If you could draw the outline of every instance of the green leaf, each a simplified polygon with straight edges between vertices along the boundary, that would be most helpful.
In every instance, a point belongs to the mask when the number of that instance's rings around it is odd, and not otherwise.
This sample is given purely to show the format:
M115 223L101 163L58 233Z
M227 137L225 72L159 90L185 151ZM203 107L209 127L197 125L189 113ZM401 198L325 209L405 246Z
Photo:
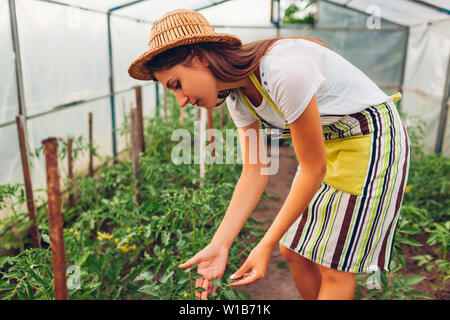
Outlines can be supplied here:
M135 283L137 281L144 281L142 280L151 281L153 279L154 275L152 273L148 271L144 271L134 279Z
M406 293L407 296L413 298L432 299L432 297L424 293L423 293L416 291L411 291Z
M201 287L195 287L195 291L202 292L203 292L207 290Z
M154 255L157 257L159 257L161 253L161 250L159 245L155 245L154 250Z
M238 300L238 298L235 293L234 291L230 290L224 290L224 296L229 300Z
M179 240L178 242L177 240L176 247L176 248L181 249L183 248L186 242L183 240Z
M426 278L424 276L420 276L414 275L413 276L409 276L405 278L405 284L409 286L415 285L416 284L420 282Z
M160 283L165 283L167 282L169 278L171 278L174 273L174 271L172 271L162 277L160 280Z
M161 236L162 243L164 246L168 246L168 244L170 240L170 233L168 232L163 232Z
M152 296L158 296L159 292L158 293L158 288L157 286L153 284L148 284L150 285L146 285L138 289L139 292Z
M216 278L213 278L211 282L213 286L220 287L221 285L221 280Z
M286 268L287 262L282 262L278 263L275 267L277 269L281 269Z
M423 245L421 243L414 239L408 238L402 238L400 241L401 243L409 245L418 247Z
M50 240L49 235L45 234L42 234L41 236L44 242L48 243L46 244L51 244Z

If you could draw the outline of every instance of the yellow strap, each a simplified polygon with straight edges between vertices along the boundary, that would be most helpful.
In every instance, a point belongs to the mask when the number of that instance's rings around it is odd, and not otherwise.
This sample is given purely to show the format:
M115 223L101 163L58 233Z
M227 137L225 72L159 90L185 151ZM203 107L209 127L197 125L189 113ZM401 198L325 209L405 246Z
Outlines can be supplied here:
M399 101L402 97L402 96L401 92L397 92L391 96L391 97L393 101L394 102L395 102Z
M242 100L248 109L254 116L257 120L261 121L261 119L257 113L254 110L250 104L247 98L243 93L239 87L238 89L239 95L240 95ZM280 137L283 138L290 138L291 136L291 134L289 132L288 134L284 134Z
M238 91L241 97L241 98L246 106L249 110L255 117L256 119L260 120L260 118L251 106L246 97L243 93L241 89L239 88L238 87Z
M286 118L282 112L281 112L273 101L267 93L262 87L256 77L254 73L252 72L249 76L251 80L255 86L262 95L273 109L286 120ZM247 98L243 93L239 87L238 91L242 99L249 110L255 117L256 119L260 120L260 118L254 110L247 99ZM401 92L397 92L391 96L391 97L394 103L395 102L399 101L402 97ZM289 126L286 122L285 124L286 127Z
M256 77L254 73L252 72L249 76L255 86L262 95L266 100L272 107L275 111L285 119L286 119L284 115L278 108L267 93L262 87Z

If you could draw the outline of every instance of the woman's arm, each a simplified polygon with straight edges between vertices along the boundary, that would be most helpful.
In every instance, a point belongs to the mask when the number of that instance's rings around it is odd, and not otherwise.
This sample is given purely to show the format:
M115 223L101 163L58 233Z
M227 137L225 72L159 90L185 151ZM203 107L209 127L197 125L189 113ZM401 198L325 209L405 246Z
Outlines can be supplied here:
M196 297L204 299L211 293L215 292L215 288L211 283L211 279L222 277L225 270L229 248L256 206L268 182L268 175L261 175L261 171L266 165L265 158L265 150L263 138L259 131L260 125L258 121L246 127L238 129L242 158L243 167L241 176L237 183L231 200L225 216L222 221L211 242L207 246L186 262L178 266L183 269L188 268L198 263L198 268L197 272L204 277L196 279L196 287L201 287L206 290L202 292L196 291Z
M261 241L250 254L247 260L235 274L234 280L244 275L246 271L252 269L251 273L246 274L244 279L233 283L233 285L242 285L247 284L264 277L270 257L271 252L274 247L289 228L307 207L312 198L320 186L326 171L326 156L320 119L316 98L314 95L309 104L301 116L290 125L294 149L301 166L300 174L290 191L283 205L275 219Z
M295 152L301 166L300 174L290 191L280 211L269 229L261 241L261 244L273 248L289 228L304 211L320 186L323 179L326 173L326 156L322 130L316 97L314 95L304 113L295 121L290 126L292 136L292 140Z
M255 208L268 182L268 176L261 174L263 168L267 166L266 153L263 137L260 131L261 126L258 120L253 123L243 128L238 128L242 159L242 173L237 183L231 200L226 213L222 221L211 242L215 245L229 249L248 218Z

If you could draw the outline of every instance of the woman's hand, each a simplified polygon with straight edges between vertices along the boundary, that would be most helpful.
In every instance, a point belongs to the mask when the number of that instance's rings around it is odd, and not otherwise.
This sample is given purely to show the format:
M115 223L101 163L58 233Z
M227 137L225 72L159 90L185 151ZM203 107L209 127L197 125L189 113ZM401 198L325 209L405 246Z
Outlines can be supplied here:
M230 283L230 286L234 286L245 285L252 283L257 280L264 278L266 272L273 248L273 247L264 245L260 242L250 253L247 259L244 263L229 279L233 280L237 279L243 276L244 278L240 280Z
M200 299L206 299L208 296L216 291L216 287L211 284L211 279L220 279L225 271L228 254L228 249L224 247L220 247L213 244L210 244L200 251L193 257L183 264L178 266L182 269L186 269L198 263L198 273L204 277L196 279L196 287L201 287L206 290L202 292L196 291L195 296Z

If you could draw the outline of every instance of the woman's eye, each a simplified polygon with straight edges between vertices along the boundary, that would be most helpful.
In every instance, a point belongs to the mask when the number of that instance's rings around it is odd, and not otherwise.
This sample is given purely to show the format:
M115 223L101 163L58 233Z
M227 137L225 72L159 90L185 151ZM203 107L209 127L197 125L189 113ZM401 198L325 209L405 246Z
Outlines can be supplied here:
M179 81L177 81L175 88L177 90L181 88L181 85Z

